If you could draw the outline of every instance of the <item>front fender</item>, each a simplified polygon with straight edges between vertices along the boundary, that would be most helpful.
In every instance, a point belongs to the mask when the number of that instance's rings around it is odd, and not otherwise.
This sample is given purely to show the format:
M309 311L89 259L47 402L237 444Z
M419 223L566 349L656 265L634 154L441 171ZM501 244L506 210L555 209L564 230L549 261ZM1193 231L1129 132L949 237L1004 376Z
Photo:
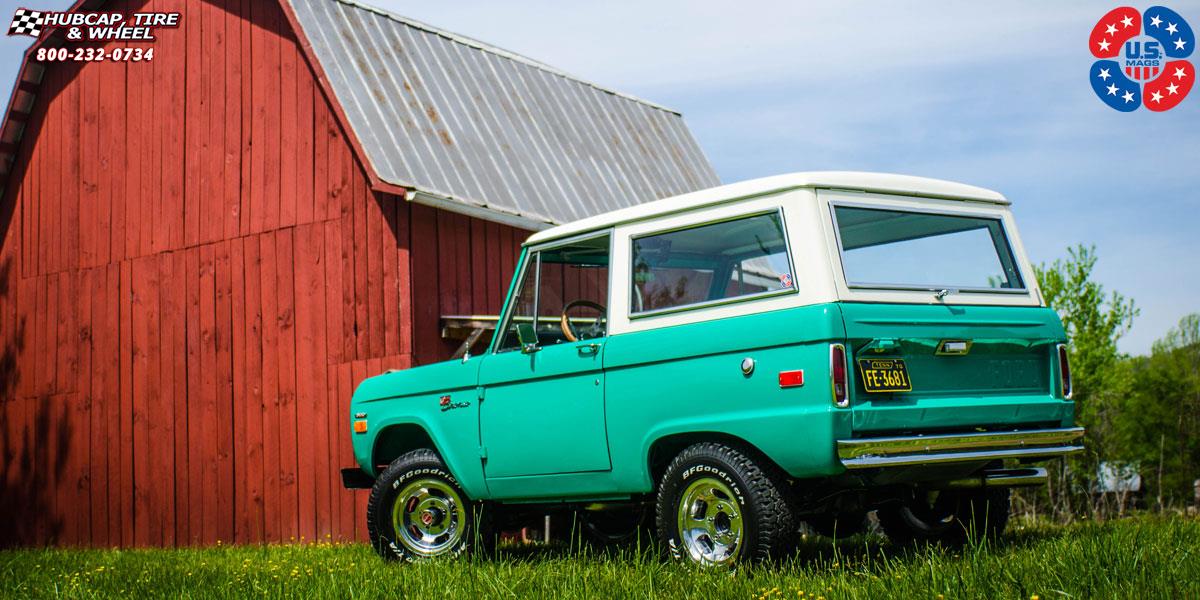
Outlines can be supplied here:
M351 405L351 415L364 414L368 424L367 434L351 433L355 461L365 472L375 475L374 455L380 434L395 426L409 425L421 427L427 434L448 468L471 498L480 499L488 497L479 453L478 396L476 381L479 359L467 362L451 361L386 374L364 380L356 390Z
M459 417L439 414L433 418L428 415L416 415L406 410L403 414L386 414L378 419L372 418L369 411L369 434L355 435L354 451L357 464L367 473L377 474L372 458L381 434L394 426L412 425L422 428L432 441L433 448L441 457L446 466L457 479L468 496L474 499L487 498L487 490L483 477L482 464L478 451L477 425L465 414L467 410L448 411L448 413L464 413ZM414 398L403 398L390 400L395 403L411 404Z

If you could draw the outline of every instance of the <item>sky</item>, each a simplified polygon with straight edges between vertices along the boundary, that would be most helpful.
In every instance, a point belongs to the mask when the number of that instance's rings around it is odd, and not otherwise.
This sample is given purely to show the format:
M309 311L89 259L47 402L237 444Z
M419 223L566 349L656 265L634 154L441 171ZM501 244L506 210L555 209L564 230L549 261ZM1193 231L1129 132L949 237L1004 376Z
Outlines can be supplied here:
M805 170L859 170L893 172L955 180L998 190L1010 198L1023 242L1034 263L1054 261L1077 243L1097 246L1096 278L1107 288L1133 298L1142 312L1118 347L1131 355L1144 353L1186 314L1200 310L1200 88L1170 112L1119 113L1096 99L1087 80L1093 59L1087 49L1089 31L1117 2L840 2L675 0L594 2L462 0L449 1L369 0L373 5L534 58L592 82L679 110L724 183ZM0 85L12 85L27 37L0 39ZM1162 1L1200 30L1200 0ZM22 0L29 8L58 9L70 4L63 0ZM1142 11L1152 4L1130 4ZM1189 58L1200 65L1200 52Z

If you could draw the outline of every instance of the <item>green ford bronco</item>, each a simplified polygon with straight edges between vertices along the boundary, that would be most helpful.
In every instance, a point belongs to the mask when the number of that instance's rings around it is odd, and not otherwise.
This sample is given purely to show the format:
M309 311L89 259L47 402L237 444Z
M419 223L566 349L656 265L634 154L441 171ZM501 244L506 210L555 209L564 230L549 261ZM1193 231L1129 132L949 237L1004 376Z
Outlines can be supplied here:
M669 555L709 566L759 560L788 553L803 523L826 535L852 535L872 510L889 538L902 542L964 539L970 532L997 535L1008 521L1010 488L1044 484L1047 471L1029 464L1080 450L1083 430L1075 425L1064 330L1056 313L1045 306L1004 196L989 190L940 180L871 173L816 172L759 179L650 202L542 231L528 238L490 346L480 355L369 377L358 386L350 406L356 467L342 471L346 487L371 487L367 526L375 549L384 556L410 560L457 554L485 545L495 531L532 515L570 515L581 534L613 543L652 529Z

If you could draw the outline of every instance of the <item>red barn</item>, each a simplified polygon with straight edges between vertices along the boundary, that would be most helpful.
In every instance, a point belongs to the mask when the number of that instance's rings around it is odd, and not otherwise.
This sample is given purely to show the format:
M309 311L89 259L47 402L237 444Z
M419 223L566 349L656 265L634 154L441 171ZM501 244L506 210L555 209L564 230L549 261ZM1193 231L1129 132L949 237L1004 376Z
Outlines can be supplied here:
M38 62L37 48L77 47L57 30L44 31L22 66L0 133L0 432L0 544L165 545L355 538L363 535L362 498L341 489L337 468L350 464L347 404L355 382L370 374L450 357L465 330L488 321L445 317L496 314L522 239L532 230L638 202L716 185L716 176L676 112L586 82L524 57L347 0L91 0L71 10L182 13L180 28L156 30L156 41L105 44L155 49L152 61Z

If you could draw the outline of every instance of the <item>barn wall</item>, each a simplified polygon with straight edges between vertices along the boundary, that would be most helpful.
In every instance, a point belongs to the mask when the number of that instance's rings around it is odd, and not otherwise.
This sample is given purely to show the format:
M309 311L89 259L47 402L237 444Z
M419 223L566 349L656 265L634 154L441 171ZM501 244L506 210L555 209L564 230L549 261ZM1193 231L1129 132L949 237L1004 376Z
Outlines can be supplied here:
M408 203L370 190L367 178L275 3L259 2L156 1L111 3L114 8L184 11L181 30L162 33L153 63L60 64L49 68L0 209L0 412L3 447L0 492L0 545L53 543L68 545L169 545L363 538L365 494L343 491L336 470L350 464L348 400L356 382L371 374L446 357L436 315L457 312L496 312L524 232Z

